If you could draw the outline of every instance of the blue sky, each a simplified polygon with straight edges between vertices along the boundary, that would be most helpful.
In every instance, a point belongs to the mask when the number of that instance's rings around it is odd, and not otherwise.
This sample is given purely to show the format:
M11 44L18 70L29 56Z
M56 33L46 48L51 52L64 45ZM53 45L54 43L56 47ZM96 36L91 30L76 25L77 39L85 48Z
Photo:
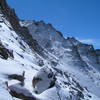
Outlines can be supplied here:
M76 37L77 38L81 41L85 43L94 44L94 47L100 49L100 0L7 0L9 4L12 8L15 8L16 12L20 19L37 20L43 20L47 23L51 23L56 29L62 32L65 37L70 36Z

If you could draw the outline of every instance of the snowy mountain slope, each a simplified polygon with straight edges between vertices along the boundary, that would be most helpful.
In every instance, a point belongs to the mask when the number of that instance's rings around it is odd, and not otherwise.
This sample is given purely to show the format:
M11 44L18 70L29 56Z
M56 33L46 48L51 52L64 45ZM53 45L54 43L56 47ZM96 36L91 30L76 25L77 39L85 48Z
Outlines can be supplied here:
M64 38L61 33L55 30L50 24L46 25L45 23L41 22L34 22L34 23L30 21L29 22L25 21L26 24L23 23L24 29L21 25L20 27L19 21L14 11L15 10L10 9L5 0L0 0L0 100L98 100L100 99L99 94L100 82L100 78L99 80L100 75L99 70L96 68L99 67L99 64L96 64L96 60L95 53L91 54L91 48L86 46L86 47L80 45L84 45L82 43L73 38L69 38L65 39ZM86 55L83 49L87 50L89 53L89 57ZM42 93L37 93L37 95L34 91L36 88L38 91L42 91ZM31 27L31 30L26 29L26 25ZM53 76L57 79L52 83L51 79L52 81ZM32 37L29 33L29 32L33 35L33 39ZM90 60L84 60L85 57ZM91 58L93 62L93 65L91 62ZM33 81L35 85L33 87ZM43 34L46 35L44 38ZM35 77L35 80L32 79ZM32 26L29 24L33 24ZM45 72L41 72L41 70L43 71ZM22 21L21 24L22 26ZM35 24L36 26L33 25Z
M72 37L73 38L68 37L66 40L62 35L63 34L59 32L55 29L54 29L52 25L48 24L46 24L42 21L37 22L35 21L22 21L19 23L23 26L29 27L28 28L34 39L36 39L40 45L52 54L56 56L59 60L58 60L56 68L59 68L60 66L60 70L68 71L69 72L77 78L78 78L82 85L86 86L92 92L96 95L100 95L98 91L99 91L100 87L100 79L99 81L100 73L100 68L99 57L96 52L92 45L84 44L80 42L74 38ZM82 76L83 78L81 78ZM84 79L84 82L83 80Z
M14 58L8 58L7 60L1 59L0 60L0 65L1 67L0 72L0 76L1 86L3 86L6 81L8 82L8 86L10 87L19 83L20 83L19 81L11 80L10 81L7 77L7 75L19 74L20 76L25 70L25 84L24 88L26 88L31 92L33 91L31 86L32 82L32 79L35 74L40 68L36 63L37 59L35 54L30 50L27 44L22 41L23 45L28 49L26 49L22 47L21 48L22 44L21 46L19 42L20 41L20 37L18 42L18 40L16 40L16 36L18 39L18 35L15 32L10 30L4 23L0 24L2 25L1 31L1 35L0 37L1 41L6 48L10 50L10 49L13 50L13 54ZM45 98L43 98L44 100L49 96L44 96L48 94L41 94L39 97L40 98L42 99L42 96L41 95L44 95L43 97ZM7 90L3 88L4 90L1 90L6 94L5 90ZM2 95L2 98L5 100L5 96ZM11 99L10 96L8 96L9 100ZM52 99L59 98L58 96ZM51 91L50 89L49 91L45 91L47 92ZM56 91L55 89L52 91ZM20 94L20 91L19 92Z

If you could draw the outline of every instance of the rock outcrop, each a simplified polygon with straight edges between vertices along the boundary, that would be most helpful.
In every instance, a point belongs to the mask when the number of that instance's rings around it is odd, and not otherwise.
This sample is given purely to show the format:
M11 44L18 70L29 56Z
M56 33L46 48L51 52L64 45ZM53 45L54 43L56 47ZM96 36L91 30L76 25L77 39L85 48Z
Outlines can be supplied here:
M43 50L41 47L41 45L40 47L35 39L34 40L30 33L27 27L24 27L20 26L19 21L19 19L16 14L14 9L10 8L6 2L6 0L0 0L0 9L4 16L10 23L12 27L21 38L32 48L34 49L32 50L34 50L40 54L41 51L41 55Z
M7 60L8 58L9 57L14 58L13 53L13 51L8 49L4 47L2 43L0 41L0 57Z

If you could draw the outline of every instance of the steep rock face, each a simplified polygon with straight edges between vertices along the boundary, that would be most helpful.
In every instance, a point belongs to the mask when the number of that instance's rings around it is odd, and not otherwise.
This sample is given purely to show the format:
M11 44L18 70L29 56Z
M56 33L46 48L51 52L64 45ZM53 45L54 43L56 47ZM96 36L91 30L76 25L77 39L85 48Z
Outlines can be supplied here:
M28 29L31 30L30 32L34 39L37 39L38 43L44 45L42 46L47 48L51 46L52 44L52 42L57 41L63 41L64 39L61 33L57 31L53 28L51 24L46 24L42 21L37 22L33 21L32 22L24 21L19 22L21 23L21 26L25 26L23 25L28 26ZM41 41L40 39L41 37Z
M99 70L100 70L99 65L100 67L100 63L98 63L99 61L99 59L95 50L93 46L94 45L81 44L76 47L78 47L78 51L84 62L85 61L86 62L88 66L92 66L93 66ZM89 65L89 64L90 64L91 65Z
M11 25L14 30L15 31L16 31L19 36L32 48L39 53L42 52L42 49L38 44L36 40L34 40L29 32L28 28L26 27L21 27L19 23L19 19L16 14L14 9L11 9L6 2L6 0L0 0L0 8L2 16L3 17L4 17L9 21Z

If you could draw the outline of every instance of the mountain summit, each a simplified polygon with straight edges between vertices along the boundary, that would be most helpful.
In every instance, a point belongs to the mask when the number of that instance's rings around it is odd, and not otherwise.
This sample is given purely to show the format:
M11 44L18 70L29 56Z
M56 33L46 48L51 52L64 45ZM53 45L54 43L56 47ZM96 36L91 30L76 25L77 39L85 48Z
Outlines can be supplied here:
M47 24L43 21L36 21L20 20L17 16L14 10L15 9L10 8L7 3L6 0L0 0L0 100L100 100L100 91L99 93L100 87L100 50L95 50L93 46L94 45L85 44L79 41L73 37L69 37L65 38L63 37L62 33L55 29L51 24Z

